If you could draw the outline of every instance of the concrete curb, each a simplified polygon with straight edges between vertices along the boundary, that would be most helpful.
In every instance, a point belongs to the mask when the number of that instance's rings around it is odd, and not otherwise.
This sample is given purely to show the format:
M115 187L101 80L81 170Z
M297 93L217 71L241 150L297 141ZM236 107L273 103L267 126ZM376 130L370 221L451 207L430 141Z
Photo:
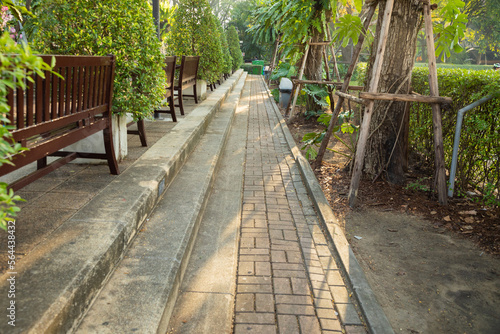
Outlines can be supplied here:
M272 96L271 92L267 88L267 92L274 110L280 122L281 127L287 142L298 165L312 201L316 209L322 225L325 235L329 242L331 250L333 249L346 277L360 308L369 331L374 334L380 334L384 333L393 334L394 332L383 310L379 304L346 238L344 233L319 184L309 163L303 156L297 146Z
M168 186L200 139L214 115L231 91L244 71L239 70L167 134L154 145L128 169L120 175L71 218L54 232L51 239L43 242L17 267L16 288L18 292L16 306L19 316L14 327L9 326L6 321L0 323L0 332L19 333L46 333L70 331L79 320L121 258L142 224L158 202ZM0 277L0 294L6 296L9 289L8 273Z
M125 254L124 259L120 262L79 326L76 333L124 333L134 331L141 333L165 333L192 250L219 165L221 153L225 146L234 114L244 82L243 78L236 85L234 90L208 126L206 132L184 166L165 192L164 198L159 201L154 213L149 216L147 221ZM137 303L143 299L148 303Z

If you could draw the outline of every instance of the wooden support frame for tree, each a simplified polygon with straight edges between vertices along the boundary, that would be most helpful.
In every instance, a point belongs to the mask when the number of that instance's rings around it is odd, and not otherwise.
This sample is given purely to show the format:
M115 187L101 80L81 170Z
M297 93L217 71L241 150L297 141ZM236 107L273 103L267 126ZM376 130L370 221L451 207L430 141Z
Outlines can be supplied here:
M375 2L370 5L364 24L363 29L363 33L359 36L358 42L354 51L352 61L348 69L342 85L340 89L342 93L346 93L348 89L352 90L353 86L349 86L350 80L354 71L356 65L362 48L366 33L368 29L377 6ZM329 125L322 142L315 161L313 167L319 167L321 164L332 133L342 106L344 102L344 97L339 96L336 107L332 113L332 116ZM365 88L360 86L355 86L362 90Z
M439 203L443 205L447 205L447 192L444 154L444 150L442 132L442 122L440 105L437 103L432 103L431 105L433 113L433 126L434 138L435 160L435 180ZM430 96L439 96L435 50L431 14L431 7L428 0L423 1L425 29L429 63L429 80Z
M348 196L349 206L354 207L356 199L363 166L366 147L366 143L368 139L369 130L374 104L374 100L370 100L370 101L365 109L356 151L353 173ZM388 0L386 3L379 40L376 51L377 52L373 68L372 76L369 86L369 92L377 92L387 40L394 0Z
M431 103L433 114L434 146L435 150L435 181L438 194L438 200L440 204L447 205L445 172L444 163L444 154L440 106L441 103L451 103L451 98L439 97L435 52L431 18L430 13L431 9L428 0L423 0L424 17L429 63L429 74L430 96L413 95L405 94L387 94L377 93L378 83L380 76L387 38L387 34L391 17L394 0L388 0L385 9L376 57L373 68L372 77L368 93L361 93L360 97L368 100L364 115L357 146L353 172L348 198L350 207L354 207L357 195L364 159L366 144L368 138L369 128L375 100L413 101Z
M304 72L305 65L309 52L311 40L309 40L306 46L303 61L301 65L298 78L301 80ZM299 83L296 88L293 100L293 102L289 115L290 120L292 120L294 116L294 111L299 93L301 89L301 84ZM288 113L288 108L286 113L287 115Z

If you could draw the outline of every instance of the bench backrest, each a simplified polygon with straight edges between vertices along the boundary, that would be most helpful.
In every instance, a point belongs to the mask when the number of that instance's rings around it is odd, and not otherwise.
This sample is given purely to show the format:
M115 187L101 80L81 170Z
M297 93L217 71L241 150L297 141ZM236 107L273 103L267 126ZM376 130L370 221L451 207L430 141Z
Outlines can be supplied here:
M114 69L114 56L103 57L89 56L55 56L56 62L53 71L61 75L63 79L49 72L45 72L45 79L35 74L32 81L26 80L26 89L18 88L8 93L8 103L11 108L8 118L14 128L11 132L15 141L31 150L15 156L13 161L16 167L3 165L0 172L1 175L51 154L92 134L109 127L110 122L113 91ZM50 64L53 56L41 56L44 61Z
M167 85L165 98L168 98L172 93L173 95L174 79L175 75L176 61L177 57L175 56L168 56L166 57L165 58L165 64L164 68L166 76Z
M200 56L182 56L181 65L179 75L179 86L182 86L183 88L188 87L196 83L196 80L199 62Z

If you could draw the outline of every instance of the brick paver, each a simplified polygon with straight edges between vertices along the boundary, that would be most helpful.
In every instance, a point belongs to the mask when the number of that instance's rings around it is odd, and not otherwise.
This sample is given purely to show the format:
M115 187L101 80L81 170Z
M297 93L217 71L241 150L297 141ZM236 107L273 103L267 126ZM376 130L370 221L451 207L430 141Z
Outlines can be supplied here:
M279 124L279 120L274 112L261 78L257 76L248 76L245 89L251 90L242 212L241 235L239 249L234 333L340 333L344 330L366 332L350 299L340 271L331 254L319 225L319 221Z

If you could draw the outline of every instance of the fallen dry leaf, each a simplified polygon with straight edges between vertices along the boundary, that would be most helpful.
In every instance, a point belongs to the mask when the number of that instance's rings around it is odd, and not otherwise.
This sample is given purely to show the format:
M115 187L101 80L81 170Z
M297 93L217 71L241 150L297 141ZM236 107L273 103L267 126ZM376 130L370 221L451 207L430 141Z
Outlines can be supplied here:
M467 223L470 224L474 223L474 218L470 217L467 217L463 220Z
M442 219L449 222L451 221L451 220L450 216L446 216Z
M460 211L459 214L462 215L477 215L477 211L475 210L470 210L468 211Z

